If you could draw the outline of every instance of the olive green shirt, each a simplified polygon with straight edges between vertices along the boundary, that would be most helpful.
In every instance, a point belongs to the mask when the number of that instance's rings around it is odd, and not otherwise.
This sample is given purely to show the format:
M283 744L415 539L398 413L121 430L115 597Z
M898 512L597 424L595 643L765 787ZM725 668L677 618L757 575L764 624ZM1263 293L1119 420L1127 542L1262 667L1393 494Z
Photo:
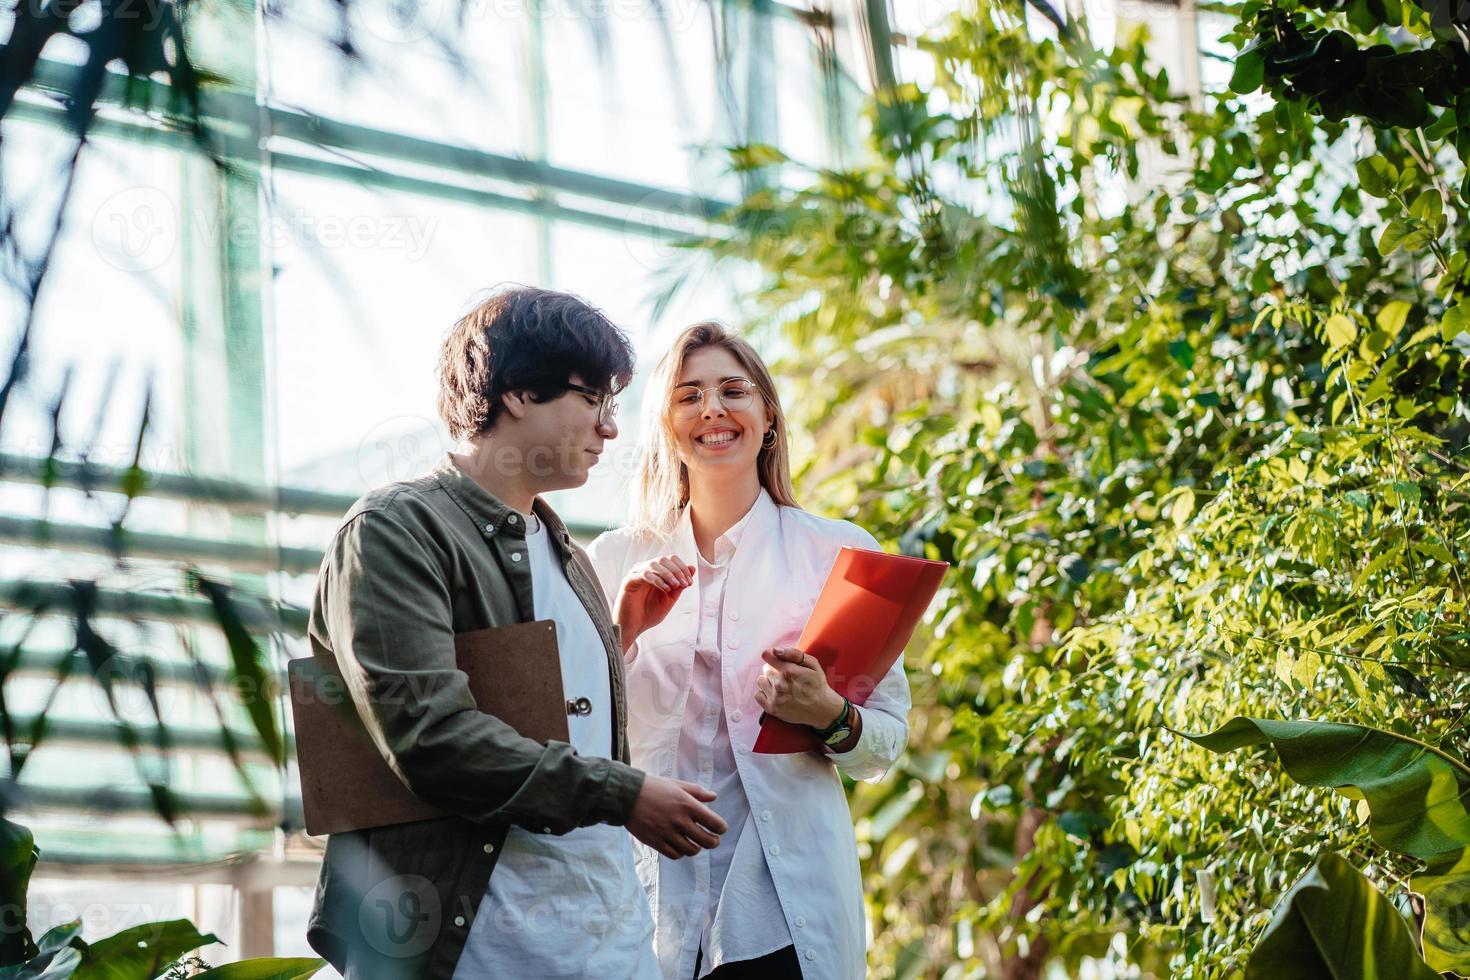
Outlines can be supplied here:
M464 473L447 453L430 474L373 490L350 508L323 559L307 631L314 656L335 658L362 721L384 757L408 788L452 817L329 836L308 931L308 942L350 980L450 979L510 825L555 835L595 823L625 824L642 787L643 773L628 766L625 691L620 639L589 561L552 510L538 499L534 511L545 522L569 583L586 608L605 646L613 696L613 760L579 756L567 742L537 743L475 707L466 676L455 667L454 634L532 620L534 605L523 519Z

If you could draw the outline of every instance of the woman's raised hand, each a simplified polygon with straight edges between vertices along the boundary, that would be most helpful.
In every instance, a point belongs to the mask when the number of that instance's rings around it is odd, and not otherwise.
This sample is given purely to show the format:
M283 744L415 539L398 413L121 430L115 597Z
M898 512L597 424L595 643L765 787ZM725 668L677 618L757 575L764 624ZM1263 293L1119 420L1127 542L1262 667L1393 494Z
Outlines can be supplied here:
M692 584L696 568L688 565L675 554L638 563L630 570L622 583L613 616L621 628L623 647L625 653L642 633L663 621L685 588Z

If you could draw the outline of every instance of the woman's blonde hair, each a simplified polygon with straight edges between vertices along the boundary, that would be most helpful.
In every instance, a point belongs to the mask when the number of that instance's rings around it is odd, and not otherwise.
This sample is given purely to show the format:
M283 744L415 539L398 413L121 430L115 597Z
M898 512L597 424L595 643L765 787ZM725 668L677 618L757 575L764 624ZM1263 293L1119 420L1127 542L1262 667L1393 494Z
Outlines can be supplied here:
M703 321L684 329L655 368L645 395L645 423L648 436L643 443L638 466L638 480L629 523L636 532L671 533L690 497L687 467L678 457L670 408L673 389L677 387L688 356L709 346L725 349L741 364L763 398L772 420L773 442L767 446L765 436L756 462L759 481L778 505L798 507L791 481L786 421L771 374L752 345L716 321Z

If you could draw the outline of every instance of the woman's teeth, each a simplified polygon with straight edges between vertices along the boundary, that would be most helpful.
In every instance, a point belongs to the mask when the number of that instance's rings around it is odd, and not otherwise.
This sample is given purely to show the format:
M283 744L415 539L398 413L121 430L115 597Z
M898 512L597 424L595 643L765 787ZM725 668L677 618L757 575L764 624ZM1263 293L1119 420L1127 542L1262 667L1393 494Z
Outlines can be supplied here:
M716 445L726 443L731 441L736 437L737 433L725 431L726 432L713 433L700 437L700 443L707 445Z

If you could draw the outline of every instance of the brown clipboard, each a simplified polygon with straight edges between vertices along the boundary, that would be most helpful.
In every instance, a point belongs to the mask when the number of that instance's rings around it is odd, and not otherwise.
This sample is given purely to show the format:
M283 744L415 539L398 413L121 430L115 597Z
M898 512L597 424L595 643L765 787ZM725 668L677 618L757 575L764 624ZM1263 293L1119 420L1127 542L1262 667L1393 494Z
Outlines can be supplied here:
M288 661L288 675L306 833L322 835L443 817L450 815L414 795L391 769L363 727L335 658L307 657ZM511 725L519 733L540 742L570 741L555 626L549 619L461 633L455 636L456 665L466 674L477 708Z

